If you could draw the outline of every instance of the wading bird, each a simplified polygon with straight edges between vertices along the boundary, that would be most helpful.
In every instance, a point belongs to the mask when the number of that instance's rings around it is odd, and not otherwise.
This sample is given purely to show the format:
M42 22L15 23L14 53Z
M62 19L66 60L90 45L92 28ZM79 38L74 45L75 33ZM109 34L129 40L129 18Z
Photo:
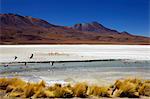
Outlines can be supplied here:
M18 59L17 58L17 56L15 56L14 60Z
M4 67L8 67L8 64L5 64Z
M52 67L54 65L54 61L50 62Z
M52 60L52 67L54 63Z
M31 54L30 59L32 59L33 58L33 54Z

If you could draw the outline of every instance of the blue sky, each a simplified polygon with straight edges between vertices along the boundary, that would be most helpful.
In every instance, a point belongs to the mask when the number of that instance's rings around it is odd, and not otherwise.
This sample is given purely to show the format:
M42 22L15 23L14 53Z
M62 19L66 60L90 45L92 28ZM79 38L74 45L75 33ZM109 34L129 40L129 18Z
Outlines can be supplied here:
M22 15L35 17L43 19L53 24L60 25L70 26L76 23L86 22L97 21L107 27L113 29L115 29L121 32L122 31L126 31L130 33L147 36L150 36L149 25L149 19L150 15L149 10L150 0L0 0L1 2L1 8L0 12L3 13L14 13Z

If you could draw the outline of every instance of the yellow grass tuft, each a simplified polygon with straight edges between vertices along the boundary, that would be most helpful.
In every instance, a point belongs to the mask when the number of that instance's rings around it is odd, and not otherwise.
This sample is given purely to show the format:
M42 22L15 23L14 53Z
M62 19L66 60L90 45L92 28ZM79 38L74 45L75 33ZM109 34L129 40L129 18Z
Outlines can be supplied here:
M90 86L88 89L87 95L88 93L89 96L93 95L92 96L105 97L110 97L109 90L108 92L109 88L108 87L104 87L94 86Z
M11 92L9 95L9 97L21 97L22 95L22 93L18 92Z
M72 86L69 84L65 86L63 86L60 84L56 84L52 86L46 86L46 84L43 80L37 83L32 83L28 82L28 83L18 78L0 78L0 92L3 93L3 96L6 95L10 97L29 98L67 98L78 97L83 98L107 97L122 97L137 98L141 96L146 96L150 97L150 80L143 80L132 78L130 78L122 80L118 80L112 85L108 87L102 86L92 85L90 86L85 83L76 83L76 84Z
M123 81L121 80L116 80L115 84L113 85L117 88L115 89L121 89L119 88L123 85Z
M17 87L11 86L13 85L8 85L6 89L6 93L8 93L15 89Z
M117 96L122 97L131 97L132 98L139 97L139 94L137 90L137 84L138 86L137 82L134 82L134 83L131 81L127 79L123 81L118 81L115 83L116 87L116 89L118 89L116 93L115 92L115 96L116 96L119 97Z
M35 93L34 87L35 89L35 84L33 84L27 83L25 87L24 88L24 96L23 97L27 98L32 97Z
M127 78L129 79L125 79L124 82L130 82L136 84L140 84L138 85L142 84L142 81L140 79L134 78Z
M36 92L33 97L36 98L46 98L47 97L45 93L45 89L41 89L37 91Z
M13 89L8 95L11 97L22 97L23 95L24 89L21 87L13 87ZM9 87L8 86L8 88L9 88Z
M88 85L86 83L77 83L76 86L75 84L73 88L74 96L83 98L87 97L87 93L86 95L88 87Z
M23 86L27 83L26 82L18 78L13 78L9 79L9 85L16 86L16 87L19 86Z
M54 92L55 97L58 98L69 98L73 97L73 93L72 90L70 90L66 88L60 87L61 88L57 88Z
M139 90L140 95L146 96L150 96L150 83L144 83Z
M35 93L45 88L46 86L46 84L43 80L37 83L32 83L32 84L34 87L34 93Z
M47 98L55 98L54 91L45 90L44 93L45 94Z
M73 93L72 89L71 91L72 87L68 85L63 87L62 86L61 84L56 84L53 86L51 86L48 88L50 96L52 97L54 94L54 97L59 98L69 98L73 97Z
M40 81L38 85L42 87L46 87L46 85L45 81L41 80L43 81Z
M144 83L150 83L150 80L145 80Z
M5 78L0 78L0 89L5 90L9 84L9 82L10 84L9 79Z
M52 91L56 90L56 89L61 87L61 84L57 84L57 83L53 86L48 87L49 92L50 91Z

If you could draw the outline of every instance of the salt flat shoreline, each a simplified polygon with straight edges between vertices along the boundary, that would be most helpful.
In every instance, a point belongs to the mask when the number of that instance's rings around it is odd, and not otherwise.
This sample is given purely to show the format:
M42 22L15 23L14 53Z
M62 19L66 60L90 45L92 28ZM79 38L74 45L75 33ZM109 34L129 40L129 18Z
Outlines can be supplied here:
M45 45L41 44L43 45L37 44L39 45L0 45L0 47L45 47L54 46L52 47L56 46L54 47L63 46L73 46L71 47L76 46L76 47L79 46L117 46L124 47L122 46L126 47L129 46L127 47L131 46L135 47L140 46L147 47L145 46L149 47L148 46L150 47L150 45L111 45L107 44L107 45L93 44L92 45L90 44L62 44L64 45L60 44L49 45L47 44L48 45L44 44Z
M92 62L105 61L125 61L121 59L102 59L100 60L75 60L61 61L27 61L13 62L0 62L0 65L3 64L7 63L11 64L24 63L49 63L53 62L58 63L67 63L71 62L69 63L74 62ZM147 62L146 59L145 62ZM143 62L143 61L142 60L142 62Z
M80 61L101 60L136 60L141 61L141 60L145 61L150 60L150 46L148 45L1 45L0 48L0 63L15 62L43 62L60 61ZM34 55L33 59L29 59L32 53ZM18 59L14 60L14 58L16 55Z

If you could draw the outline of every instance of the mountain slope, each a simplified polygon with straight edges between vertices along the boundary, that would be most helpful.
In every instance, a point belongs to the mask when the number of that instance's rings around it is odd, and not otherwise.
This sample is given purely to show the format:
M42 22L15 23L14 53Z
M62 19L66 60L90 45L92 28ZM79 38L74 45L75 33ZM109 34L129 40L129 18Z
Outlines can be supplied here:
M59 26L51 24L44 20L27 16L23 16L15 14L0 14L0 44L149 44L149 42L150 38L146 37L132 35L126 32L123 32L121 33L115 30L112 30L105 27L97 22L96 22L77 24L72 27Z
M82 31L92 32L103 33L101 34L109 33L113 33L111 32L116 33L118 32L116 30L112 30L107 28L95 21L93 22L87 23L83 23L75 24L72 28Z

